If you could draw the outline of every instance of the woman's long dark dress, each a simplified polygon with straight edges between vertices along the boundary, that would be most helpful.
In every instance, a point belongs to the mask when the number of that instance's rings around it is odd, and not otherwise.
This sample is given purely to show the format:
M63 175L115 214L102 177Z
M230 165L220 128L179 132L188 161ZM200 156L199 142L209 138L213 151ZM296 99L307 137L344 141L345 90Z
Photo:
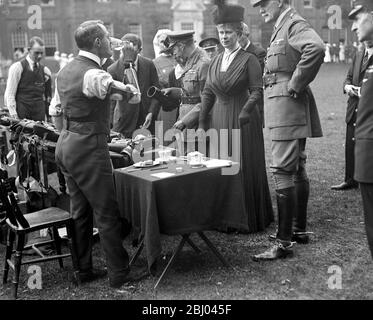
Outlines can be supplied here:
M263 132L257 103L262 94L262 78L260 64L255 56L241 49L225 72L220 72L223 52L212 60L208 71L208 75L202 98L202 109L200 117L201 124L205 121L210 110L211 118L210 127L218 130L227 128L229 133L233 129L240 129L241 143L241 157L242 182L245 198L245 204L248 217L249 232L263 231L273 220L273 212L266 171ZM254 110L250 113L250 122L240 128L239 123L239 115L244 105L248 109ZM228 149L232 150L231 143Z

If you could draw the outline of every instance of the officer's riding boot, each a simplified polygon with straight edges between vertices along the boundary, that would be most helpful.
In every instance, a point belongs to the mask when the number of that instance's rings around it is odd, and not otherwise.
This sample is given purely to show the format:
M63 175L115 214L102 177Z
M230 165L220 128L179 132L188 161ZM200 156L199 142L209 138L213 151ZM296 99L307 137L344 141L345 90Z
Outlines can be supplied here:
M278 212L278 230L275 244L269 249L263 253L253 256L253 261L268 260L274 260L280 258L284 258L289 257L293 255L292 244L291 240L292 238L292 225L294 213L295 213L296 199L295 187L291 187L285 189L277 190L277 194L276 196L277 200Z
M297 201L297 208L296 213L294 217L294 230L292 238L292 241L302 244L307 244L309 241L309 237L306 232L307 218L307 207L309 195L309 180L304 180L302 181L295 181L295 186Z

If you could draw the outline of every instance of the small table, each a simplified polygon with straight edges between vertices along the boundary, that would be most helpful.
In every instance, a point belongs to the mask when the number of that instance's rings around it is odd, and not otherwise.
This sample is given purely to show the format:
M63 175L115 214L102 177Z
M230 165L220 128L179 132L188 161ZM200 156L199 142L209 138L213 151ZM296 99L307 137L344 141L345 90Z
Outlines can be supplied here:
M149 271L161 253L161 234L170 235L181 235L182 239L165 269L156 284L155 289L187 241L195 250L200 251L189 238L190 234L197 233L208 246L227 267L229 265L202 231L232 228L248 231L248 221L245 208L239 164L233 162L232 169L239 173L232 175L222 173L222 168L190 168L186 163L169 163L158 167L136 170L132 167L123 168L114 170L117 198L121 215L130 221L134 229L142 235L143 240L131 263L137 258L144 245ZM164 178L153 176L160 173L170 173L175 175ZM182 172L176 172L177 167L183 168Z

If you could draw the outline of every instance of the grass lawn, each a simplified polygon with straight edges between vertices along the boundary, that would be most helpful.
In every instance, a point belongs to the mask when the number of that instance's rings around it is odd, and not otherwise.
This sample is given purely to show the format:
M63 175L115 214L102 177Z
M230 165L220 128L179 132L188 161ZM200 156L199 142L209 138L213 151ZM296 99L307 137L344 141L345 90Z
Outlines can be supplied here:
M309 139L307 143L308 157L308 172L311 182L311 192L309 206L309 230L315 232L309 245L296 245L294 258L270 262L253 262L250 257L254 254L262 251L268 246L267 235L275 231L276 225L272 224L265 233L242 235L213 232L207 234L221 252L234 266L233 270L224 269L214 255L196 238L196 242L204 251L199 256L187 245L156 293L152 290L157 278L150 277L133 286L120 291L109 289L107 278L77 288L68 280L72 269L70 261L66 260L65 270L60 271L57 262L42 264L43 290L30 290L27 286L27 267L23 267L19 289L19 299L183 299L187 300L202 299L373 299L373 265L365 235L361 198L358 190L339 192L330 190L331 185L342 182L344 175L344 148L346 97L342 93L342 84L348 67L344 65L324 65L312 86L316 98L324 132L324 138ZM328 288L328 278L333 275L327 272L331 266L339 266L342 272L342 289L333 289ZM169 257L179 238L165 236L162 243L164 255ZM94 265L102 268L105 264L100 246L96 244L94 250ZM0 299L8 299L10 295L10 285L0 287ZM267 167L270 161L268 132L265 132L266 144ZM4 246L0 246L0 270L3 269ZM146 265L144 253L138 260L136 265ZM274 207L275 203L273 183L269 174ZM135 252L128 242L129 253Z

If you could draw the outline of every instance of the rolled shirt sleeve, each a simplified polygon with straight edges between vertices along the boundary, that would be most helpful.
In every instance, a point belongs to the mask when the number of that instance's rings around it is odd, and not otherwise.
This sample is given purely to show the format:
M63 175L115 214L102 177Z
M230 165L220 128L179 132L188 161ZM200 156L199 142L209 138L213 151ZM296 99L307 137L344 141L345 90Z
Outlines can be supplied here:
M103 70L99 69L90 69L85 73L83 83L83 94L90 98L96 97L102 100L104 100L106 96L110 89L110 88L114 81L111 75L107 72Z
M16 94L19 82L21 78L22 72L22 66L20 62L15 62L9 69L7 82L6 89L4 95L4 103L5 105L9 110L10 115L17 114L16 109Z
M49 115L52 116L60 116L61 114L61 109L60 105L61 105L59 94L57 88L57 79L56 77L55 84L55 92L53 97L50 103L49 108Z

